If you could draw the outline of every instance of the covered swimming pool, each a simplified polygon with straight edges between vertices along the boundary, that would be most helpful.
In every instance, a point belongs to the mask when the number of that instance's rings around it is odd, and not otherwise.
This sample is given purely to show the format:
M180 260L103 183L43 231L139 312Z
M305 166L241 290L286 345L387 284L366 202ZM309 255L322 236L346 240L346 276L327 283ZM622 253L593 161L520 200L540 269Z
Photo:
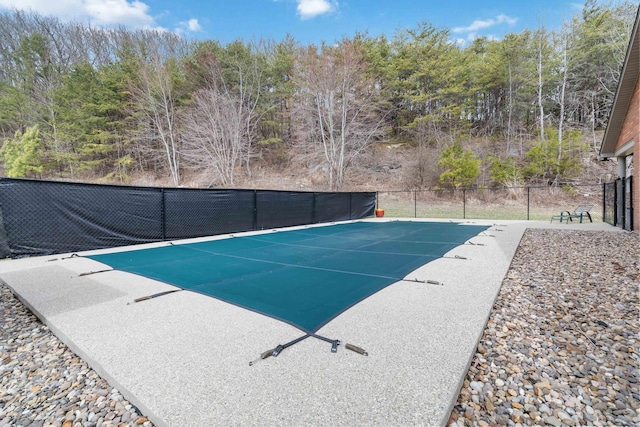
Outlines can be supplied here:
M175 244L161 247L87 256L115 269L136 274L170 284L182 289L200 293L288 323L311 335L347 309L391 284L405 279L406 275L423 265L438 258L482 232L489 227L449 222L369 222L365 221L228 238L195 243Z

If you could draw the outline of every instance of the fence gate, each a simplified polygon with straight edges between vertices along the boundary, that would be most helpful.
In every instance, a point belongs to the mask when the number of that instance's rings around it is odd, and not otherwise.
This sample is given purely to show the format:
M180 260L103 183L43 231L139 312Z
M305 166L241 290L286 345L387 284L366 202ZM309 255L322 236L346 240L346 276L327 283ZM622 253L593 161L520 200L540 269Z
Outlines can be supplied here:
M612 225L621 227L626 230L633 231L633 177L628 177L623 179L619 178L614 182L603 184L603 215L604 221Z

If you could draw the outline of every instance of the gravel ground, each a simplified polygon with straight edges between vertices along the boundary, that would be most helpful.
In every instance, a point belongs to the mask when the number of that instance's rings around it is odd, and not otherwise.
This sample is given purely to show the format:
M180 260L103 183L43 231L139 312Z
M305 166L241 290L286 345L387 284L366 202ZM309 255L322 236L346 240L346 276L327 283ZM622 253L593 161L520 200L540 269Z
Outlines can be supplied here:
M10 426L35 427L83 427L140 426L149 427L153 424L140 414L136 408L123 398L117 390L113 388L64 344L24 306L13 295L4 284L0 284L0 427Z
M450 420L451 426L524 425L640 425L639 354L639 326L640 238L638 234L555 230L528 230L522 240L500 292ZM0 284L0 426L148 426L152 424L59 340L16 299L5 286Z
M527 230L519 246L503 284L449 422L450 426L527 425L575 426L590 425L640 425L639 338L640 237L636 234L593 231Z

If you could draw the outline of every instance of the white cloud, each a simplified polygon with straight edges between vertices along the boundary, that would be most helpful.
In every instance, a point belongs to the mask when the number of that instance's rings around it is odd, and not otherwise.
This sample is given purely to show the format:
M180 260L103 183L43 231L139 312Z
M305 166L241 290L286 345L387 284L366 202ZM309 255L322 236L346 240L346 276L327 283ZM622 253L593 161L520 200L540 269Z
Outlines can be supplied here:
M148 5L139 1L115 0L85 0L83 2L86 11L90 17L96 20L96 23L108 25L113 24L119 24L137 26L151 26L155 25L155 19L148 14L149 9Z
M298 13L303 20L310 19L320 15L332 12L336 9L338 3L334 1L324 0L296 0L298 4L297 9Z
M198 19L190 19L187 24L189 24L187 26L190 31L198 31L202 30L202 28L198 21Z
M500 14L494 18L483 20L476 20L472 22L469 26L463 27L456 27L451 30L455 33L474 33L480 30L496 26L497 25L504 24L513 25L517 22L517 18L512 18L504 14Z
M191 19L188 21L183 21L179 22L177 27L175 29L175 33L181 35L188 31L194 32L201 31L202 29L201 25L199 24L198 19Z
M150 8L146 3L136 0L34 0L0 0L0 7L8 9L15 9L31 11L44 15L58 17L63 19L82 20L88 20L95 25L123 25L138 28L156 28L155 18L148 13Z

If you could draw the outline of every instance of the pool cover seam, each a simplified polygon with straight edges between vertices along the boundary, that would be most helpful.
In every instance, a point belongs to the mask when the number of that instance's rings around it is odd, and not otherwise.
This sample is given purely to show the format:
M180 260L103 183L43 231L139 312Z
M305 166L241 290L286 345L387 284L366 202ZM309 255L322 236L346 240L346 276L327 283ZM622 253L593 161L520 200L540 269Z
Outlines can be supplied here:
M318 267L307 266L296 264L283 263L274 261L263 260L235 255L223 254L190 247L189 249L218 256L238 259L250 261L267 263L281 266L315 270L324 271L347 274L359 276L388 279L398 281L403 281L405 276L400 278L396 277L354 272ZM424 255L414 255L427 258L431 258L430 262L441 257L426 256Z
M398 243L436 243L447 244L451 242L434 241L428 240L423 241L415 240L393 240L393 242ZM366 239L354 237L336 236L338 235L330 237L337 239L351 240L370 241L374 241L377 243L385 241L383 240ZM317 238L322 236L312 234L302 233L295 231L289 233L302 235ZM268 242L271 241L257 239L255 238L262 235L256 235L254 236L243 236L242 238L257 240ZM279 241L275 243L280 243Z
M427 243L446 244L450 244L451 242L434 241L428 240L424 241L408 240L398 240L394 239L393 241L397 243ZM330 235L332 238L350 240L373 241L373 239L364 239L357 237L352 237L336 235ZM291 231L284 231L284 232L293 234L297 234L317 238L321 236L315 234L307 233L302 232L297 230ZM258 234L254 236L244 236L241 238L253 239L268 242L270 241L266 240L254 239L256 237L262 236ZM375 240L376 244L385 241L383 240ZM412 234L408 232L402 234Z
M328 247L305 245L293 243L273 242L252 237L242 237L240 238L251 240L268 243L272 243L275 245L281 245L314 249L330 250L334 251L355 252L369 254L391 255L398 256L414 256L423 257L429 255L414 253L401 253L393 252L371 251L352 249L334 248ZM416 242L400 241L400 243L432 243L453 246L453 248L461 245L461 243L439 242ZM385 242L377 239L374 243L368 244L361 247L364 248L375 244Z

